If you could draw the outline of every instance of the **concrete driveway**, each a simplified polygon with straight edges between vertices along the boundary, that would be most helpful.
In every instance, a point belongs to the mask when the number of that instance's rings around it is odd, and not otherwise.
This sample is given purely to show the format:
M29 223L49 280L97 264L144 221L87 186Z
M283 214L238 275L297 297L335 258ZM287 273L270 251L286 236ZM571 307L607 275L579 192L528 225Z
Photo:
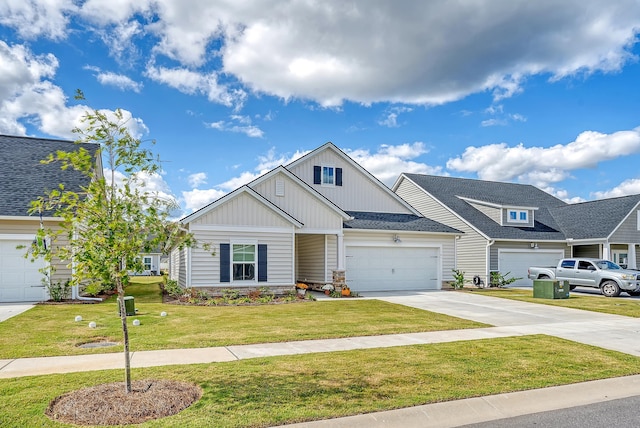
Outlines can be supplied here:
M32 308L35 305L31 303L0 303L0 322L5 321L5 320L24 312Z
M501 331L517 334L545 334L638 356L640 356L640 321L636 318L565 308L541 304L536 304L467 293L448 291L407 293L367 293L367 298L374 298L386 301L494 325Z

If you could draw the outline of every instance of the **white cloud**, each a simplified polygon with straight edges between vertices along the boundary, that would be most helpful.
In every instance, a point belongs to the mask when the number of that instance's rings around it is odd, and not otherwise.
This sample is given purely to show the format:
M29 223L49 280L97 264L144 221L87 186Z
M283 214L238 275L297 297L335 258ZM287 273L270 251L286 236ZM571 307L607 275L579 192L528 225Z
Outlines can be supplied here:
M508 181L515 180L532 184L544 188L568 178L573 170L596 167L599 163L629 155L640 153L640 127L629 130L606 134L593 131L586 131L577 136L576 140L565 145L556 145L548 148L538 147L526 147L522 144L511 147L504 143L475 147L468 147L461 156L447 160L447 168L458 171L476 173L480 179L499 181Z
M142 90L143 84L140 82L136 82L127 76L111 72L99 72L96 76L98 82L104 85L114 86L118 88L123 91L127 90L131 90L138 93Z
M244 93L243 89L230 90L220 85L217 76L242 85L244 89L290 99L310 99L324 106L336 106L347 100L369 105L375 102L436 105L461 99L473 93L490 92L496 102L520 92L529 77L539 75L555 80L578 75L616 71L633 58L631 50L639 29L640 6L636 0L590 1L587 8L582 0L497 1L489 2L348 2L328 0L322 2L193 0L186 8L182 0L89 0L80 4L72 0L5 0L0 9L3 24L21 31L23 37L63 38L71 19L98 32L117 58L132 48L131 40L145 36L145 46L153 46L142 54L152 63L161 57L179 65L172 70L188 70L199 74L198 89L186 93L205 94L214 102L237 105ZM152 67L150 77L180 90L186 87L164 75L170 70Z
M0 24L13 28L25 39L33 39L37 37L42 36L52 39L63 39L66 35L66 29L69 22L69 15L77 10L74 0L49 0L45 1L29 0L3 0L0 4Z
M252 138L261 138L264 136L264 132L257 126L253 125L250 117L237 115L233 115L229 117L231 121L221 121L205 123L205 126L220 131L225 132L242 133Z
M385 111L386 117L378 122L379 125L388 127L393 128L400 126L397 121L399 114L410 112L414 109L407 107L391 107Z
M636 194L640 194L640 179L636 178L626 180L621 183L616 187L605 191L597 192L593 192L591 195L597 199L602 199L609 198L618 197Z
M198 172L200 173L196 173L189 175L188 180L189 183L191 187L195 188L207 183L207 174L203 172Z
M196 189L182 192L182 199L185 210L188 213L195 211L218 199L226 194L227 192L217 189L208 189L204 190Z
M388 186L392 185L400 174L404 172L425 174L442 175L442 167L433 167L423 163L412 160L428 152L423 142L416 142L412 144L390 145L382 145L375 154L367 150L360 149L354 150L345 149L345 152L363 167L377 178Z

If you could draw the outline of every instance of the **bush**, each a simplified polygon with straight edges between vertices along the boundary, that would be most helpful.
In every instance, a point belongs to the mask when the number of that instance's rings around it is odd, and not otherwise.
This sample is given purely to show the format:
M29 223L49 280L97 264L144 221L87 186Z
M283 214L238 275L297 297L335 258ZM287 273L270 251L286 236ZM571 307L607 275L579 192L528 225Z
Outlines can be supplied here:
M166 278L164 285L163 285L165 293L171 297L175 298L179 298L180 297L184 294L185 290L181 287L179 286L177 281Z
M71 291L71 287L69 279L63 283L59 281L55 283L51 283L46 286L48 290L50 298L55 302L59 302L63 300L68 299Z
M491 287L496 287L500 288L505 287L510 284L522 278L516 277L507 278L510 273L510 271L504 275L497 271L490 271L490 283Z
M452 269L454 280L453 284L454 289L461 289L464 287L465 279L465 273L458 269Z
M85 286L83 290L83 293L89 296L94 297L98 296L100 294L104 291L104 288L102 284L97 282L93 282Z

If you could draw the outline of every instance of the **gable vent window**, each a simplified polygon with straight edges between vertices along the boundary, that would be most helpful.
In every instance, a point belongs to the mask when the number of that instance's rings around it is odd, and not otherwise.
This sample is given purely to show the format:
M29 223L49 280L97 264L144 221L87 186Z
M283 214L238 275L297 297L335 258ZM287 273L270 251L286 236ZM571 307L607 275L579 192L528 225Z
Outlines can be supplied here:
M284 180L276 180L275 185L275 195L278 196L284 196L285 194L285 184Z
M314 166L314 184L318 184L324 186L342 186L342 168L338 168L331 166Z

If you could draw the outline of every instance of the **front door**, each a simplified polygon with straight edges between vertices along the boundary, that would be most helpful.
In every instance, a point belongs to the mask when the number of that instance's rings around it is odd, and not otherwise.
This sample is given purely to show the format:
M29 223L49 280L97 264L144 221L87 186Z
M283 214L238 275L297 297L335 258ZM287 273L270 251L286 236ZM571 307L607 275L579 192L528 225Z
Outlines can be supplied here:
M625 267L628 265L628 251L626 250L613 250L611 251L612 255L612 261L617 264L622 265Z

